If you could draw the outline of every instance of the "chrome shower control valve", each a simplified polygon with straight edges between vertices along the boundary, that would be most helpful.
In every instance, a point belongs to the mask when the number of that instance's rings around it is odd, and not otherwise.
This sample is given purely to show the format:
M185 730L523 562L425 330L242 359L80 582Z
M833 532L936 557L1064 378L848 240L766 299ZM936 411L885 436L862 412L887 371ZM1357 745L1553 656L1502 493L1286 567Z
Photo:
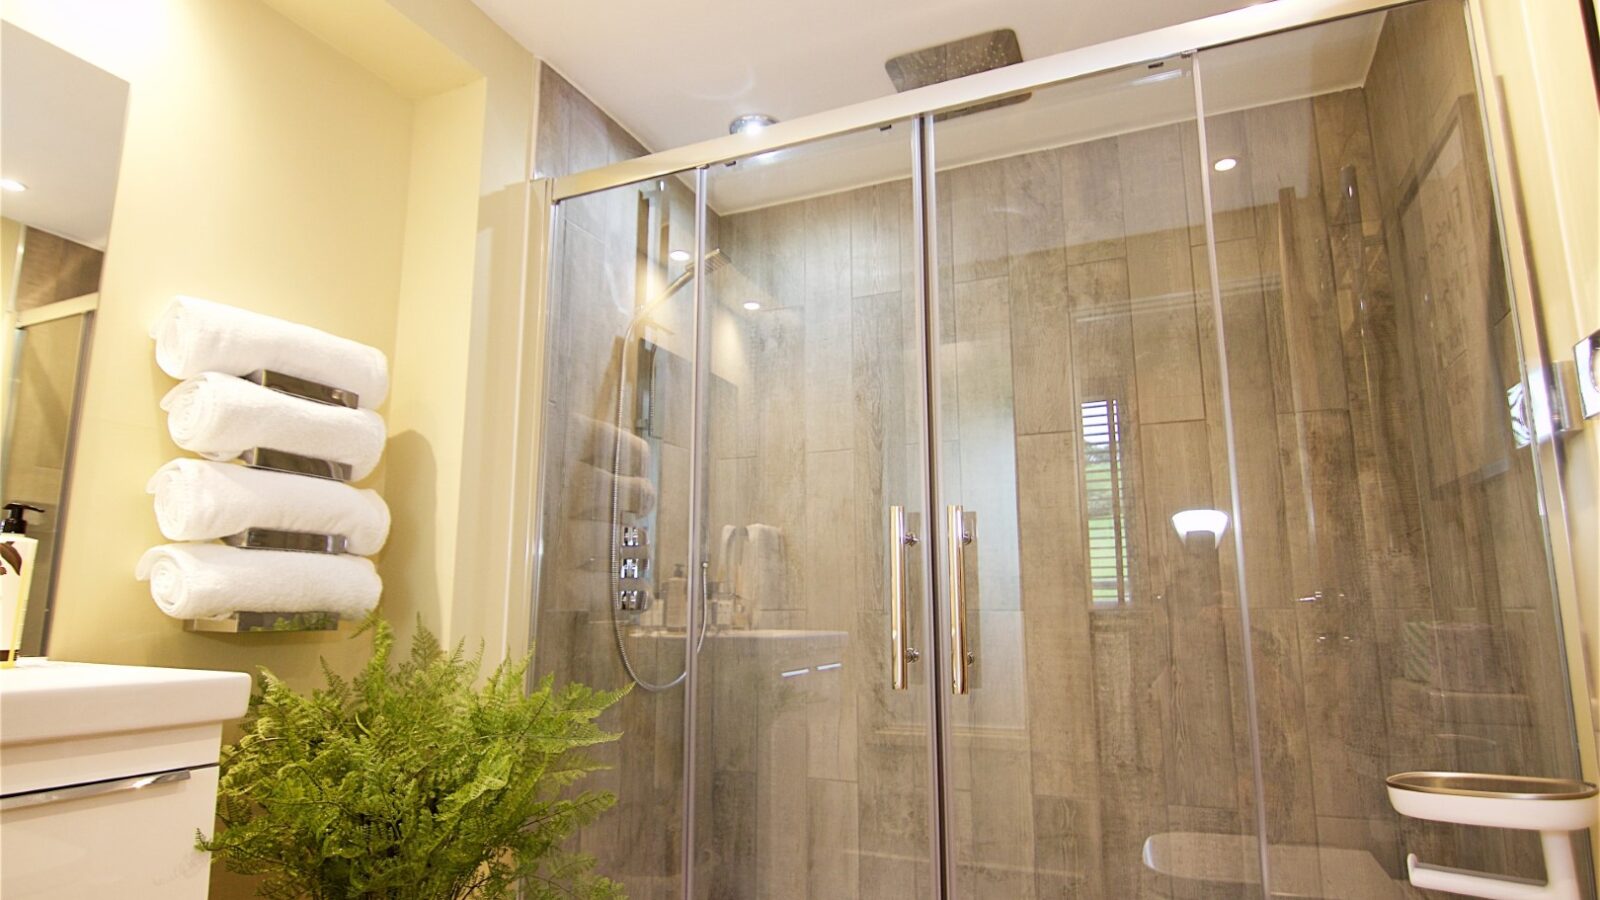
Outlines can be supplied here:
M639 547L644 545L649 538L645 529L635 526L627 526L622 529L622 545L625 547Z
M643 560L636 558L627 558L622 561L619 571L619 577L624 580L631 580L641 578L645 567L648 564Z
M616 606L620 611L631 612L641 612L649 609L652 604L652 598L647 591L632 589L618 591Z

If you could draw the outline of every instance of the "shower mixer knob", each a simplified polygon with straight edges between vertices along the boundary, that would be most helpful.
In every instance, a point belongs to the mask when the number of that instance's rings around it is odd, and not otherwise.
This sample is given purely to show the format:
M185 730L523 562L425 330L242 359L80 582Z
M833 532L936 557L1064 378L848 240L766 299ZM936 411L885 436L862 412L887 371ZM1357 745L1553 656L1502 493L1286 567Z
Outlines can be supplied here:
M617 604L618 610L628 612L641 612L649 609L652 603L650 594L646 591L634 589L618 591Z

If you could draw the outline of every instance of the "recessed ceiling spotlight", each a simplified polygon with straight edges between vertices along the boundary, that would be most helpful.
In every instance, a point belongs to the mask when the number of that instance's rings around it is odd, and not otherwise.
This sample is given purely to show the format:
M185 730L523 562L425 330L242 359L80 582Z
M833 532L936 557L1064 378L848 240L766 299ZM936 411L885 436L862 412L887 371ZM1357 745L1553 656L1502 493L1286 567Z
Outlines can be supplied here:
M762 308L762 305L759 301L751 300L750 301L746 301L742 304L744 309L752 311L758 310Z
M770 126L776 124L777 120L773 116L762 114L745 114L734 118L729 124L729 134L756 134Z
M685 250L677 249L669 252L669 257L672 261L679 262L686 262L691 258L691 254Z
M1226 172L1235 168L1238 164L1237 158L1233 157L1223 157L1216 160L1213 165L1214 170L1218 172Z
M26 185L19 181L7 178L5 179L0 179L0 190L13 193L26 191L28 189Z

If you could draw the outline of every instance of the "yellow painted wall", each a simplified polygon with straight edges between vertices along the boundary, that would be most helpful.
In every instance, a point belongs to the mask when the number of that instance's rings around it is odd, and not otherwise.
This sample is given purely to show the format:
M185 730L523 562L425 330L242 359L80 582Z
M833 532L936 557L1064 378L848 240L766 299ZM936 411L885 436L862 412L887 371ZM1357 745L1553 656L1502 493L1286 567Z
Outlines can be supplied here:
M0 302L9 310L13 277L15 272L17 243L20 239L22 228L20 224L9 218L0 217Z
M249 670L264 665L296 680L315 673L319 654L346 661L364 650L337 635L229 636L191 634L157 610L132 570L143 549L162 542L143 484L156 468L181 452L170 442L157 401L175 383L155 366L148 327L173 294L200 295L315 326L393 352L412 131L412 105L386 84L259 3L200 0L4 0L4 18L131 83L127 128L64 537L59 599L48 646L53 657L107 662ZM382 472L371 480L382 491Z
M1510 142L1501 155L1515 162L1515 179L1549 359L1572 361L1572 345L1582 335L1600 329L1600 104L1591 74L1578 3L1481 0L1488 51L1488 68L1505 107L1505 130ZM1600 423L1592 423L1582 432L1564 439L1565 465L1564 517L1574 551L1572 564L1586 659L1573 662L1587 667L1588 694L1595 721L1600 719L1600 609Z
M1548 362L1572 361L1572 346L1581 336L1600 329L1600 113L1578 3L1519 0L1475 0L1474 11L1482 30L1483 74L1505 113L1491 130L1503 182L1515 188L1505 199L1517 205L1524 232L1520 235L1537 304L1531 317L1542 333L1542 354ZM1588 733L1579 735L1587 779L1600 781L1600 421L1592 421L1581 432L1561 438L1560 489L1550 509L1553 531L1564 532L1571 556L1557 543L1558 576L1566 601L1563 608L1578 720ZM1597 865L1600 861L1600 830L1591 830ZM1514 270L1522 269L1522 260L1513 254Z
M12 327L11 299L16 267L16 254L23 227L12 219L0 217L0 330L0 335L10 335ZM10 378L12 367L11 352L12 340L0 340L0 382ZM5 422L7 400L10 390L0 388L0 423Z
M467 0L263 0L346 55L361 61L407 96L417 97L404 271L390 423L389 497L396 526L381 570L387 583L405 583L407 594L386 596L386 611L404 634L418 617L449 640L483 641L488 659L521 652L526 640L526 597L508 578L513 541L513 427L517 420L528 202L537 60Z
M448 639L485 640L492 657L522 644L524 628L508 610L505 571L509 501L505 491L518 360L536 60L466 0L360 0L334 7L302 0L143 0L109 5L93 0L3 0L4 18L131 82L130 115L99 330L91 370L53 655L83 659L244 669L266 664L289 677L312 672L319 653L352 658L362 651L328 635L222 637L187 634L156 611L130 572L142 549L160 541L143 487L149 472L174 454L156 401L172 384L154 365L145 328L171 295L185 291L308 323L378 346L390 354L394 387L385 410L393 444L374 481L396 512L391 542L379 564L385 579L384 612L405 631L418 617Z
M453 596L467 368L474 242L440 245L429 228L408 229L399 300L401 315L396 337L397 364L389 410L389 504L396 524L381 571L387 583L405 583L407 599L388 608L390 619L407 632L419 614L431 629L452 639L481 637L481 633L468 635L453 627L450 605ZM480 81L418 102L413 127L415 161L408 190L408 222L452 221L469 236L475 234L479 156L477 143L460 140L459 134L482 134L484 84Z
M391 439L384 463L368 483L383 492L395 513L390 543L378 562L386 585L381 610L405 630L419 617L449 640L486 641L493 657L508 643L505 591L457 591L460 579L505 583L486 570L505 558L505 536L488 526L501 516L480 499L505 473L481 470L509 454L509 431L487 418L508 418L515 362L499 329L520 316L535 60L465 0L352 1L326 16L327 5L292 0L0 0L4 18L131 82L128 127L87 390L51 654L57 658L251 671L262 665L303 686L319 681L318 657L346 669L365 657L367 644L328 634L222 636L191 634L159 612L131 573L142 550L161 541L144 485L151 471L180 452L169 440L157 401L174 383L155 366L147 327L172 294L192 293L306 323L377 346L391 356L392 390L384 408ZM219 873L212 896L249 897L249 883Z
M155 402L172 383L154 367L146 326L169 296L181 292L197 294L301 321L378 346L390 354L393 386L386 409L392 444L374 481L394 508L394 531L378 566L385 579L383 611L405 631L419 618L449 640L485 641L492 657L522 643L524 627L508 611L505 570L509 505L505 487L514 410L536 60L466 0L354 0L334 6L300 0L142 0L108 6L93 0L3 0L4 17L131 82L129 128L86 410L59 614L51 650L60 657L246 669L265 664L290 677L311 672L320 653L352 658L362 651L327 635L221 637L186 634L156 611L130 573L140 551L160 541L142 485L151 470L176 453Z
M441 613L453 639L484 640L487 658L524 653L528 634L527 596L507 574L523 559L514 517L514 491L526 502L532 473L513 466L514 428L519 421L519 366L523 361L525 259L528 249L528 180L531 176L538 60L467 0L388 0L391 6L484 76L482 154L477 169L475 235L467 344L448 358L450 383L433 385L435 402L460 404L460 476L453 491L439 493L439 509L454 508L454 521L442 517L432 531L438 542L454 541L453 571L439 570ZM527 360L536 364L540 344L533 342Z

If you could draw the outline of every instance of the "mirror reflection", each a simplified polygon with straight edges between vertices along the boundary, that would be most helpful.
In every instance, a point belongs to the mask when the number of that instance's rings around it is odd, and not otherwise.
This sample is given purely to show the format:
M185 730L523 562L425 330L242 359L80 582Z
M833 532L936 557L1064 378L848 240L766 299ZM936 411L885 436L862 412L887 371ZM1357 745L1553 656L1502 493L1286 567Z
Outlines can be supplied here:
M4 302L5 341L0 341L0 424L0 502L29 504L27 536L38 540L20 648L25 655L44 654L66 507L75 420L90 347L118 174L128 90L127 83L8 23L0 31L0 295Z

